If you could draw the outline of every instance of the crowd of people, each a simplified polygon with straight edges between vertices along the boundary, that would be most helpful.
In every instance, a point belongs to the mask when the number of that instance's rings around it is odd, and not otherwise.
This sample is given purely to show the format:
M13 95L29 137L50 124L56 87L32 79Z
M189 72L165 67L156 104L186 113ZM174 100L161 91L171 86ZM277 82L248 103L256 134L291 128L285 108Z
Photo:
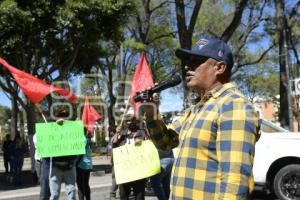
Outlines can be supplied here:
M10 135L6 135L5 140L2 145L3 157L4 165L5 169L5 173L8 174L10 173L12 176L12 182L15 186L19 186L22 185L22 169L24 160L24 156L26 149L21 137L19 133L17 133L14 138L15 139L11 140Z
M218 39L211 38L207 39L200 39L192 50L184 49L176 49L176 56L185 64L185 74L187 86L199 95L196 102L186 110L184 115L174 123L168 126L163 121L159 113L159 95L154 93L146 102L139 107L138 115L118 126L112 139L113 148L131 143L138 145L145 139L152 140L159 154L162 173L149 177L155 194L159 200L174 199L198 199L203 200L226 199L249 199L254 186L252 171L254 154L254 147L259 135L259 122L258 115L253 106L237 88L235 84L230 80L233 63L232 51L226 43ZM61 182L65 182L68 199L75 199L75 193L76 175L79 199L90 199L89 176L92 167L89 137L86 137L86 154L82 156L68 156L41 159L41 199L59 199ZM128 200L132 191L135 199L144 200L146 178L118 185L120 200ZM16 138L10 145L16 152L9 157L11 160L13 173L18 174L22 160L23 153L19 142ZM111 194L115 194L116 185L114 182ZM62 113L59 117L64 118L69 113ZM172 150L176 146L177 152L175 157Z

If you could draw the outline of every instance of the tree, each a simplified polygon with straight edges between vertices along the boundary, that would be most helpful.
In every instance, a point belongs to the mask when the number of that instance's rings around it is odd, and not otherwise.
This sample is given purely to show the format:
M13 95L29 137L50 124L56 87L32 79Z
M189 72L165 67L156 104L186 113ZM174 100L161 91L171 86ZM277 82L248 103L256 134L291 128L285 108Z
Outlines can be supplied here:
M15 66L48 82L58 81L67 81L69 77L73 74L89 71L91 67L99 65L99 59L105 50L105 44L100 42L104 40L111 40L118 41L121 37L120 25L128 18L126 16L132 8L132 4L131 0L120 0L116 2L109 0L80 1L76 0L52 0L54 1L42 0L23 1L21 0L5 0L0 2L0 56L5 58L8 62ZM25 109L27 114L28 134L33 135L34 133L35 113L33 104L19 97L19 93L8 86L13 82L10 76L1 77L1 86L4 91L14 96Z
M126 24L125 35L125 39L122 44L120 60L120 66L118 67L117 74L120 81L117 87L117 106L124 106L124 101L127 102L126 91L130 85L125 83L130 83L129 77L133 72L141 52L145 52L149 65L151 68L155 81L159 81L165 78L165 74L171 74L177 69L172 66L173 54L173 50L175 47L174 36L175 38L175 32L172 28L172 15L170 7L170 1L165 0L165 1L154 0L152 1L136 0L135 3L136 8L134 13L130 17L129 23Z
M91 67L99 64L99 58L105 51L105 46L98 41L105 40L119 40L121 35L119 28L125 18L126 13L130 10L132 5L130 1L126 0L115 3L111 1L95 1L83 2L74 0L72 1L39 1L2 1L0 13L1 20L0 25L2 34L0 39L1 49L1 56L6 58L13 65L18 67L40 78L50 82L57 80L67 80L71 73L79 73L83 71L88 71ZM31 135L35 130L30 130Z
M279 93L279 83L278 70L273 68L275 67L269 62L265 63L264 63L257 65L250 66L246 69L241 69L247 72L242 72L243 76L239 76L236 80L239 86L252 102L253 102L255 98L263 99L265 101L271 102L275 102L277 101L276 97Z
M280 106L279 119L282 126L285 127L289 126L293 130L293 116L296 116L298 118L298 122L300 122L297 106L293 106L292 104L297 101L295 97L291 97L291 94L288 94L289 88L289 83L291 75L290 67L291 61L291 51L293 54L298 66L300 63L300 59L296 49L297 44L299 44L299 32L297 35L297 29L299 29L299 23L297 26L297 22L300 16L299 9L300 5L300 1L295 2L293 6L289 7L288 3L284 1L274 0L274 4L276 12L275 20L276 18L275 31L276 36L275 38L277 43L278 49L278 58L280 70ZM299 75L299 70L297 69L292 71Z

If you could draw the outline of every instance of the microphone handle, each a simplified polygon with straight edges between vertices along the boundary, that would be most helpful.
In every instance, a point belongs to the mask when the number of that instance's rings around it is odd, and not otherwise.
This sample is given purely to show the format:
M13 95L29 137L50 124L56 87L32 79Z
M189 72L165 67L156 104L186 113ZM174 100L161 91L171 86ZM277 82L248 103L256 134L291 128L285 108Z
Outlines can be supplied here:
M153 89L142 91L144 92L139 92L138 94L134 96L134 100L135 102L139 102L150 98L153 94L154 93L158 93L165 89L170 88L168 87L172 87L169 85L158 85L152 88Z

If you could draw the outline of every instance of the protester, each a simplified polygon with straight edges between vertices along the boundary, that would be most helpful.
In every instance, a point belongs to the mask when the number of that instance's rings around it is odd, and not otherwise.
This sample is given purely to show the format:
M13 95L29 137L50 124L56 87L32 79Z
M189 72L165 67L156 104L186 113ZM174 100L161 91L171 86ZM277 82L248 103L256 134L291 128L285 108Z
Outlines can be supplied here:
M186 110L185 114L177 121L167 128L158 115L158 106L154 109L146 104L141 107L141 110L146 119L148 128L152 138L167 145L172 140L168 139L170 134L173 138L173 133L179 133L180 141L171 180L171 199L197 199L201 200L224 199L249 199L249 194L253 191L254 184L252 172L254 151L255 142L258 137L259 127L259 119L252 105L237 88L235 84L230 82L231 70L233 66L233 58L232 53L228 45L224 42L218 39L200 39L192 50L182 49L176 49L176 56L180 58L186 66L186 82L188 87L202 96L200 101ZM155 94L152 99L155 103Z
M60 190L62 182L66 183L65 184L67 197L68 200L72 200L76 199L76 160L78 156L74 155L69 155L71 156L63 156L55 157L51 158L50 169L50 180L49 180L51 196L50 199L53 200L58 200L60 195ZM64 120L69 117L69 113L68 110L63 109L58 112L57 118L58 117L59 118L57 121L58 124L63 125Z
M25 148L23 142L19 133L17 133L11 145L10 151L11 157L10 156L12 170L13 176L13 183L15 186L19 186L22 185L22 169L24 160Z
M50 158L40 158L37 153L37 137L36 133L33 137L33 140L35 148L35 168L38 179L38 181L40 184L40 195L39 199L42 200L49 200L51 195L50 192L49 181L50 163Z
M7 173L11 171L10 156L10 146L12 142L10 138L10 136L8 133L5 137L5 139L2 146L3 156L4 165L5 169L5 173Z
M142 128L140 126L141 124L139 120L138 120L134 117L132 117L129 122L128 125L128 129L119 127L117 127L116 133L116 137L114 137L114 141L113 142L114 144L118 143L120 145L124 145L128 144L133 143L136 145L139 145L145 139L146 135L146 131ZM132 189L136 200L144 200L145 198L145 185L146 179L142 179L134 181L125 183L119 185L120 199L121 200L128 200Z
M86 143L85 147L86 153L79 158L76 167L76 179L78 190L78 194L79 200L90 200L91 198L89 182L90 174L93 168L92 159L91 155L92 155L91 145L92 145L91 139L91 135L89 135L88 136L87 131L85 131L85 136L86 140L85 143Z

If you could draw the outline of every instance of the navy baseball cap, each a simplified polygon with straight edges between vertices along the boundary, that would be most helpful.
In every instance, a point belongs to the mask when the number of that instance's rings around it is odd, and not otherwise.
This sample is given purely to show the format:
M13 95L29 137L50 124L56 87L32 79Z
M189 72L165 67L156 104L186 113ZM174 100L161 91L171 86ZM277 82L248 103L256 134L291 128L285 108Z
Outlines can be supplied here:
M231 69L233 65L233 57L232 52L229 46L223 41L222 40L213 38L214 39L201 39L196 43L195 47L191 50L180 48L176 49L175 53L177 57L183 60L187 60L190 56L203 57L212 58L218 61L224 61L229 69Z

